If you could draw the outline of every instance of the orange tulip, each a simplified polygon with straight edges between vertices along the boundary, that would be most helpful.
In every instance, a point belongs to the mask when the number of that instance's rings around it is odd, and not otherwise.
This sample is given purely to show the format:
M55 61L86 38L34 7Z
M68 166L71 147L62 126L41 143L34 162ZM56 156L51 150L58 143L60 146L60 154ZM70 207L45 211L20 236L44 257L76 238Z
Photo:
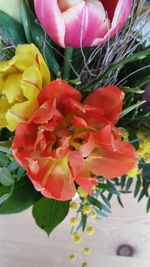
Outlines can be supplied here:
M115 127L120 115L122 108L124 93L115 86L108 86L103 88L99 88L88 96L82 104L81 101L81 93L60 79L52 82L41 90L38 96L38 102L40 107L30 118L27 122L20 124L17 128L12 148L13 154L16 159L27 171L29 177L37 190L47 197L62 200L72 199L76 192L75 183L79 184L88 194L92 193L93 186L99 184L96 176L100 175L106 178L113 178L127 173L136 163L136 158L133 146L121 140L122 132Z

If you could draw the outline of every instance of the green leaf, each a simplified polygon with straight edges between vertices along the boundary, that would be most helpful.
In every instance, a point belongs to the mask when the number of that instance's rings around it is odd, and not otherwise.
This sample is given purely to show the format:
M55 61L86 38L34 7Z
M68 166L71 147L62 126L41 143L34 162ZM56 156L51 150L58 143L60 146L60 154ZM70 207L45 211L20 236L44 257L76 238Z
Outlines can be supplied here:
M11 150L8 148L0 145L0 152L3 152L7 154L12 154Z
M7 15L7 14L0 10L0 34L3 38L6 43L10 40L16 45L27 42L26 39L24 32L23 26L14 19L11 17Z
M126 185L126 189L125 187L126 192L128 192L132 184L133 180L133 178L128 178Z
M148 213L150 209L150 198L149 196L147 204L147 208L146 209Z
M0 189L0 206L8 199L11 193L11 188L13 187L3 186L1 184Z
M0 183L3 185L8 186L12 185L15 181L15 179L14 178L6 167L4 167L0 169Z
M112 212L110 208L104 204L102 203L101 202L102 210L107 212L110 213Z
M108 199L109 198L106 198L102 193L101 196L106 205L110 208L111 208L111 205Z
M121 178L121 189L123 189L125 185L126 181L126 177L127 179L126 175L123 175Z
M108 217L108 214L107 214L103 211L96 209L95 208L96 213L101 216L104 217Z
M131 93L138 94L142 94L146 91L140 89L140 87L138 87L132 88L127 86L125 87L120 88L126 93L128 92Z
M120 114L120 118L121 118L127 115L127 114L135 109L136 109L145 103L147 101L143 100L145 101L139 101L138 103L134 104L129 107L128 107L122 111L121 116Z
M8 165L9 164L9 160L5 153L1 152L0 153L0 167L4 167Z
M41 198L41 194L36 191L29 179L29 178L25 177L27 178L22 178L18 183L17 181L11 189L11 192L9 197L3 204L0 208L0 214L8 214L17 213L23 211L31 206L36 201Z
M100 209L102 209L102 207L100 201L97 201L99 200L89 195L88 198L89 202L93 205Z
M32 42L31 35L31 26L30 19L29 19L27 6L25 0L21 0L21 16L24 29L25 33L28 43L31 43Z
M117 197L118 202L123 209L124 207L124 206L121 199L119 195Z
M48 66L57 78L58 77L60 76L60 67L56 59L55 53L53 51L51 47L51 40L46 33L38 23L36 18L30 9L27 9L26 14L27 16L28 14L28 22L31 26L32 31L31 32L31 38L32 40L39 49L43 56Z
M58 201L54 199L42 198L42 199L38 201L34 204L32 214L33 212L33 216L37 225L42 229L49 235L57 225L58 225L64 220L68 213L69 209L69 202L71 201Z
M141 186L141 180L138 176L136 183L134 193L134 197L136 198L140 190Z
M82 231L84 232L86 227L87 221L87 215L82 213L82 222L81 220L82 224Z
M109 184L99 183L97 186L97 188L101 189L108 190L113 188L113 186Z

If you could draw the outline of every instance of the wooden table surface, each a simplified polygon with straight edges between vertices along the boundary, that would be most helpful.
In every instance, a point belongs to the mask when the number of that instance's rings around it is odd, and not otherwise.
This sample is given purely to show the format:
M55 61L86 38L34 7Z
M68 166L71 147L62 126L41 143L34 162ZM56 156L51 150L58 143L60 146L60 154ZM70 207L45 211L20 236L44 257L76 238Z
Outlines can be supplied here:
M145 213L145 200L139 204L128 194L124 199L125 208L123 210L114 199L113 204L113 212L108 218L104 218L100 220L93 220L92 222L95 227L95 233L93 236L84 238L84 246L91 246L92 250L91 255L86 256L82 255L83 259L87 260L90 267L150 267L150 215ZM68 255L76 250L78 246L73 244L71 240L70 233L69 217L53 232L49 238L35 224L31 214L31 209L20 214L8 216L0 216L0 267L71 267L77 267L81 266L80 262L72 263L68 262ZM116 253L117 247L123 244L127 244L133 247L134 251L133 257L127 257L117 256Z

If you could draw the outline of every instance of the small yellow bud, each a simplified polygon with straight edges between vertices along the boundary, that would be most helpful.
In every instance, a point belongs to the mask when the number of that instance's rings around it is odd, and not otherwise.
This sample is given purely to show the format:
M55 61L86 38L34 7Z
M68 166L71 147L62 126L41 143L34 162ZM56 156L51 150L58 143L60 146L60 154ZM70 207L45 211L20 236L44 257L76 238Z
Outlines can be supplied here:
M69 260L72 262L75 262L77 258L76 255L72 254L69 256Z
M82 267L88 267L88 264L85 262L83 262L82 265Z
M84 248L84 252L87 256L88 255L91 253L91 248L87 247Z
M70 219L70 222L71 226L75 226L78 222L77 218L73 217Z
M82 209L83 213L84 214L88 215L91 211L91 206L87 205L84 205Z
M140 173L137 163L133 168L128 171L128 175L130 178L134 178L137 177L138 173L139 175L139 171Z
M86 232L89 236L93 235L95 231L93 227L91 226L90 226L86 228Z
M86 198L85 197L82 201L83 204L87 204L88 203L88 199Z
M91 211L89 215L92 219L94 219L98 216L97 215L95 211Z
M77 237L75 236L79 236L80 235L76 232L72 232L71 236L72 234L72 238Z
M83 188L79 186L77 190L78 193L80 197L84 198L88 196L88 194Z
M74 243L76 244L80 244L82 241L82 239L80 235L76 236L73 238Z
M78 206L76 202L74 201L73 200L70 204L70 208L73 210L77 210L78 208Z

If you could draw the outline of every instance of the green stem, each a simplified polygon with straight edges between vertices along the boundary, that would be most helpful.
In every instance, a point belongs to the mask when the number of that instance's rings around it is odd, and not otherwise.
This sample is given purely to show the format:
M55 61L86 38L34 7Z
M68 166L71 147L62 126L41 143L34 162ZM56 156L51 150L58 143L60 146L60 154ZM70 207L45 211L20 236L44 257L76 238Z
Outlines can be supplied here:
M73 52L73 48L69 47L68 46L65 50L64 56L63 69L62 78L65 80L69 80L70 76L70 69L71 71L70 66L70 62L72 58Z

